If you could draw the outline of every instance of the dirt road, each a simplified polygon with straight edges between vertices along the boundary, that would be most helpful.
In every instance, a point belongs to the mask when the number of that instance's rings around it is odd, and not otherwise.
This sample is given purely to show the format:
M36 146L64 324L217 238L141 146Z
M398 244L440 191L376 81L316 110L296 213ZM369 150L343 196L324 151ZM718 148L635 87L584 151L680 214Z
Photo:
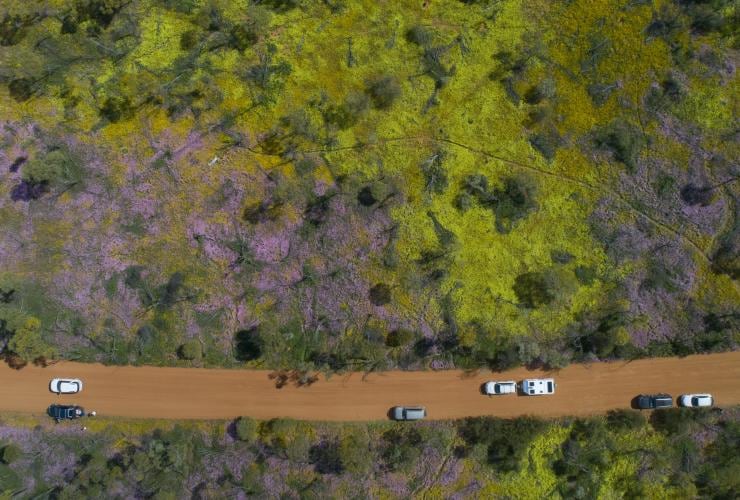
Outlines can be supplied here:
M50 403L74 403L107 416L195 419L222 419L245 415L258 418L289 417L310 420L340 420L351 421L385 419L390 406L402 404L426 406L431 419L442 419L481 415L512 416L527 414L546 416L591 414L628 406L636 394L665 391L675 396L691 392L711 392L718 405L740 404L740 352L717 354L693 356L681 359L669 358L570 366L557 372L549 373L519 369L493 375L485 370L471 375L460 371L388 372L369 375L364 379L360 373L321 379L309 387L296 387L292 383L278 390L266 371L141 367L108 367L96 364L62 362L46 368L30 366L17 371L0 364L0 410L42 414ZM480 394L480 386L486 379L514 380L545 375L556 377L557 389L554 396L507 396L487 397ZM59 396L49 392L48 383L52 377L74 377L83 379L84 389L80 394Z

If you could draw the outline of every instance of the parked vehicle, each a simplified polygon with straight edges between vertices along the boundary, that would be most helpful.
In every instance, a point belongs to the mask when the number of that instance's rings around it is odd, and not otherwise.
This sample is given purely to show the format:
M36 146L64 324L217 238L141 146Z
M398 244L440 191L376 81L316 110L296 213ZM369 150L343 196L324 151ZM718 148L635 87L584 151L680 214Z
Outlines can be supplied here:
M50 383L50 391L58 394L68 394L77 393L81 391L83 387L82 381L79 379L69 379L53 378Z
M426 417L426 411L424 407L411 407L397 406L391 409L391 415L393 420L402 421L411 421L420 420Z
M517 385L515 381L487 381L483 386L483 390L484 394L489 395L493 395L512 394L516 393Z
M639 395L636 399L636 405L638 409L651 409L668 408L673 406L673 402L672 397L668 394L656 394L654 395Z
M678 401L680 406L687 407L710 407L714 405L713 397L709 394L687 394L679 397Z
M526 379L522 381L521 389L523 394L528 395L549 395L554 394L556 385L553 378L546 379Z
M79 418L85 416L85 413L83 408L79 406L69 405L62 405L52 404L47 411L48 415L53 418L58 422L62 420Z

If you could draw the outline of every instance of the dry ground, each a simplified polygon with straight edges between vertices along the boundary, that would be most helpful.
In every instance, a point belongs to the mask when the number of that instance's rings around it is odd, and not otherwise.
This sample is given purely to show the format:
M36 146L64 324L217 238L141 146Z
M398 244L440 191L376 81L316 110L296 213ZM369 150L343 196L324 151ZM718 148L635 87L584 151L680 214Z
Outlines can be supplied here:
M571 366L553 373L517 369L502 373L449 371L386 372L367 375L357 373L321 378L310 387L297 387L292 383L278 390L268 371L183 368L121 367L63 362L44 368L29 366L17 371L0 364L0 411L25 412L41 415L50 403L75 403L106 416L185 419L224 419L244 415L262 419L285 417L310 420L356 421L384 419L390 407L401 404L426 406L431 419L442 419L486 415L509 417L527 414L546 416L595 414L614 408L629 407L631 399L639 393L667 392L674 396L692 392L710 392L719 406L740 404L740 351L717 354ZM532 397L514 395L487 397L480 394L480 385L487 380L516 380L547 375L554 377L557 384L556 395ZM58 396L49 392L48 383L54 377L74 377L83 379L84 389L80 394Z

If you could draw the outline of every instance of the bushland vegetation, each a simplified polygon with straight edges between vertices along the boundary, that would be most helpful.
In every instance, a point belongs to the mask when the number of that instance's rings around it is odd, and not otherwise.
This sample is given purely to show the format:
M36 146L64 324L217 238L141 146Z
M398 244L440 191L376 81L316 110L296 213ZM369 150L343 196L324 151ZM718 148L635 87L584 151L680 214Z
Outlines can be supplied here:
M0 9L0 351L14 366L57 358L113 363L262 367L299 372L530 365L562 366L572 361L676 355L736 349L740 330L737 103L737 14L733 1L621 0L428 2L423 6L366 1L82 0L43 3L7 0Z
M425 498L429 496L594 498L603 497L733 498L737 494L740 433L737 408L705 410L673 408L654 412L649 418L635 410L615 410L604 416L547 421L528 417L511 420L480 418L401 425L396 423L347 424L310 423L283 419L259 422L245 416L230 422L163 422L96 420L83 432L76 423L56 425L15 418L0 423L0 494L59 498L96 497L147 498L216 497L256 497L346 498L377 495L387 498Z

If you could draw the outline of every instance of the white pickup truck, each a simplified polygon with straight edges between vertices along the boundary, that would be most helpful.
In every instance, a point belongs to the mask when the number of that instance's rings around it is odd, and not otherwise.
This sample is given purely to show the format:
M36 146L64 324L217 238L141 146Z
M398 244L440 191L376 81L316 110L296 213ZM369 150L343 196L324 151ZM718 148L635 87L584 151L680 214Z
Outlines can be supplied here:
M549 378L547 379L526 379L521 382L521 392L526 395L549 395L554 394L556 385L553 378Z

